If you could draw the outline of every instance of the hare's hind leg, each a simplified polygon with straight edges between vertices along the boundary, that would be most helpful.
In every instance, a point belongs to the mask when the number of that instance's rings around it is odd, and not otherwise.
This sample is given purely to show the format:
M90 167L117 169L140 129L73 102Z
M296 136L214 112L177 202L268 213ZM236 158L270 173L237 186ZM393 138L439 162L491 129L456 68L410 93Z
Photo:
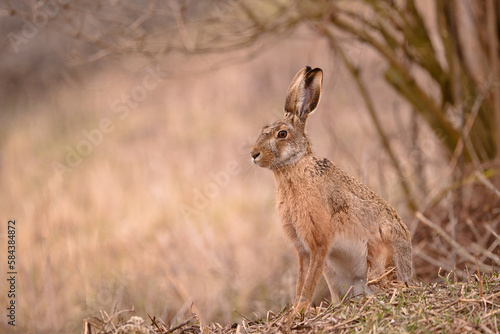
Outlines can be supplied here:
M370 278L376 279L383 276L383 281L392 281L396 279L403 282L410 282L412 278L412 253L410 241L402 237L400 234L395 233L391 235L394 238L382 240L371 240L368 244L368 258L371 276Z
M391 247L387 245L381 240L376 240L368 243L368 260L370 272L370 279L377 279L380 277L384 277L384 281L391 281L393 278L393 273L387 274L387 272L391 270L391 267L394 267L393 256L393 252Z
M338 242L338 248L332 248L326 262L324 275L330 290L333 303L339 302L349 291L350 295L373 294L367 285L367 272L368 268L367 257L367 248L366 241L358 240L360 241Z
M331 295L332 303L339 303L348 292L350 296L356 296L366 294L372 294L371 289L367 285L366 269L364 272L355 273L339 272L337 265L333 265L330 260L324 271L324 276L327 282Z

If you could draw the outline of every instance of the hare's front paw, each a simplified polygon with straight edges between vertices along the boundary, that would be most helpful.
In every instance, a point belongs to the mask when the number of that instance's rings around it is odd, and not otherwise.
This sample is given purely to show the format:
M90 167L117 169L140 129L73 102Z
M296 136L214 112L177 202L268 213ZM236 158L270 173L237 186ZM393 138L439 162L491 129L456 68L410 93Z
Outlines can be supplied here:
M296 316L303 317L307 315L312 311L314 311L314 308L310 307L310 303L306 301L302 301L294 303L293 310Z

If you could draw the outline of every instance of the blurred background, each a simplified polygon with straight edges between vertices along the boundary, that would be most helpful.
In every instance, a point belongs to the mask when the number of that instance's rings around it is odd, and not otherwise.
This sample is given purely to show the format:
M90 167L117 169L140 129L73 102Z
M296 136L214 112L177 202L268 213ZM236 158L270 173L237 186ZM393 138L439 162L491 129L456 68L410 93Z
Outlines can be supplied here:
M209 0L135 1L3 0L0 5L0 153L1 273L7 273L7 220L17 220L17 332L42 333L79 333L85 318L132 308L146 320L148 314L174 323L193 311L204 321L230 322L246 316L265 316L268 310L278 311L293 301L296 271L295 252L281 234L274 207L274 180L271 172L251 165L248 151L263 125L282 117L286 90L295 73L306 65L324 69L323 95L318 111L308 120L308 130L316 155L328 158L377 192L399 211L412 233L417 280L433 282L452 272L453 279L464 280L473 273L498 271L500 263L500 183L498 178L500 137L500 7L497 1L387 1ZM7 287L3 283L0 289L2 331L13 331L6 323ZM314 297L317 304L330 295L323 280Z

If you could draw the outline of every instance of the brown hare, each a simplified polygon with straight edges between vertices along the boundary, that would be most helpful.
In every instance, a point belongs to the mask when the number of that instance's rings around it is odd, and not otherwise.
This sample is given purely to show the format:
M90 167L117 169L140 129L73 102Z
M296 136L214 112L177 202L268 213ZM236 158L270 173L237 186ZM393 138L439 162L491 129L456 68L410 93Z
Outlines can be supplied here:
M298 273L295 298L293 306L299 312L309 307L316 286L323 273L330 290L332 302L336 302L351 289L353 296L371 292L367 285L368 270L379 275L395 267L397 280L408 282L412 277L412 253L410 233L395 210L384 200L363 184L348 175L329 160L314 156L305 129L307 117L316 110L320 99L322 79L322 69L306 67L297 73L291 82L285 104L285 113L282 119L264 127L250 152L253 162L261 167L268 168L273 171L277 189L276 200L278 215L285 233L295 247L298 255Z

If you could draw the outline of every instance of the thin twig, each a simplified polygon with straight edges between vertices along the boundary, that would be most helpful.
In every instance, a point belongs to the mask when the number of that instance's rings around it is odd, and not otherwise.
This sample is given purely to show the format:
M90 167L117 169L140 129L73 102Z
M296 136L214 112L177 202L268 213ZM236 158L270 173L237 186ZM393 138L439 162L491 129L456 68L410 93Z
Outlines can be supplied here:
M178 325L170 328L168 329L167 333L171 333L178 329L182 328L183 327L189 323L192 320L196 318L193 314L192 316L185 321Z
M493 192L496 196L500 197L500 190L499 190L490 182L485 178L483 174L478 171L477 170L475 175L477 178L477 180Z
M158 325L156 321L156 317L152 317L148 314L147 314L149 318L152 323L158 330L163 331Z
M345 303L345 302L349 297L349 296L353 289L353 286L351 285L347 292L345 294L343 298L340 303L341 305Z
M395 268L393 267L389 269L391 270L386 271L385 273L378 277L367 282L367 285L370 285L375 284L379 282L384 278L390 274L395 271Z
M460 136L455 148L453 155L448 167L452 171L454 170L459 160L465 146L465 141L469 136L473 125L478 115L481 106L492 84L490 79L486 84L480 91L476 98L470 113L465 123L464 127L462 131L462 135Z
M477 257L475 257L477 269L478 280L479 286L479 292L481 299L483 296L483 287L481 273L479 267L479 263L477 259Z
M441 236L447 242L453 247L457 250L460 255L472 263L476 263L474 256L469 253L464 247L459 244L454 240L439 226L434 223L424 216L421 212L417 212L415 215L417 219L418 219L427 226L431 228ZM483 263L478 263L479 268L484 271L492 271L493 267L490 266Z

